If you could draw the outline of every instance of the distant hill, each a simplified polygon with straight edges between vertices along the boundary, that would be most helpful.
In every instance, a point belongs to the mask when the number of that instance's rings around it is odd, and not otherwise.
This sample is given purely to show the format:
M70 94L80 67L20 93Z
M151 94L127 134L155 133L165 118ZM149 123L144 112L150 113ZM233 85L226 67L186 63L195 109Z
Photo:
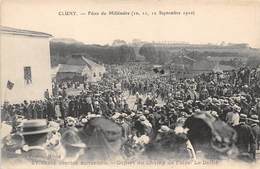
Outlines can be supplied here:
M139 40L136 40L132 43L126 43L122 40L115 40L111 47L110 45L86 44L77 40L68 38L53 38L50 42L51 64L53 66L60 64L65 64L67 59L69 59L72 55L77 54L81 54L86 56L92 60L100 63L111 64L122 64L127 62L140 61L147 61L158 64L164 64L173 61L174 57L178 57L181 55L185 55L197 61L203 60L209 56L215 59L229 64L234 62L230 60L238 59L245 63L247 62L251 65L257 65L260 61L260 49L252 48L247 44L227 44L223 45L209 44L200 44L178 43L155 43L143 42Z
M222 61L227 61L231 60L238 59L245 63L246 63L249 58L254 60L260 58L260 49L252 48L247 44L229 44L225 45L205 44L200 44L178 43L174 44L168 43L145 43L140 47L139 54L143 55L145 58L147 60L154 63L167 63L175 59L174 58L183 55L187 56L197 61L203 60L209 57L215 58L217 60ZM254 63L251 60L250 63Z

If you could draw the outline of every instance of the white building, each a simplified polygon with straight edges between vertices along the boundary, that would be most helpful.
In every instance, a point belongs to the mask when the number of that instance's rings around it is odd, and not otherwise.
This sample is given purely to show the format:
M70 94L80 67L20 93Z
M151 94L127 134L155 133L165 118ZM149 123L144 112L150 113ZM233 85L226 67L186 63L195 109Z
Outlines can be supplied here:
M60 64L52 70L53 74L55 77L57 81L69 80L74 80L90 82L96 82L100 81L106 71L105 67L104 66L93 61L89 59L82 55L73 55L67 60L66 64Z
M44 98L44 93L48 88L50 95L52 92L51 74L50 59L50 51L49 40L52 36L46 33L17 29L8 27L4 27L0 26L0 49L1 63L0 61L1 69L1 104L4 101L8 101L11 103L20 103L24 100L36 100ZM8 89L8 81L11 82Z

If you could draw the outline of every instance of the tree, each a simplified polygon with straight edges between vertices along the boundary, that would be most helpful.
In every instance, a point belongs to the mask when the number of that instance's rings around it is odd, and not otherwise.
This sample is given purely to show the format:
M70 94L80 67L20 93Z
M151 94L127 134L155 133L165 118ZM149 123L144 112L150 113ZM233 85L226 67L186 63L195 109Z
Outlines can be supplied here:
M157 58L158 54L155 47L151 44L145 44L140 48L139 53L139 54L145 57L146 61L153 62L151 63L155 63L157 62Z
M171 53L167 50L160 50L156 53L158 53L157 62L159 64L164 64L170 61L171 59Z
M118 46L127 45L126 41L118 39L117 39L113 41L112 46Z
M62 41L52 41L50 42L51 64L53 66L55 66L59 64L65 64L68 58L72 56L74 54L80 54L85 55L93 59L94 61L109 64L115 64L113 63L122 64L130 61L134 61L136 57L136 56L135 52L133 48L127 45L115 46L87 45L83 43L73 42L69 43L65 43Z
M249 57L247 61L246 65L250 67L256 67L260 65L260 56L252 56L254 57Z

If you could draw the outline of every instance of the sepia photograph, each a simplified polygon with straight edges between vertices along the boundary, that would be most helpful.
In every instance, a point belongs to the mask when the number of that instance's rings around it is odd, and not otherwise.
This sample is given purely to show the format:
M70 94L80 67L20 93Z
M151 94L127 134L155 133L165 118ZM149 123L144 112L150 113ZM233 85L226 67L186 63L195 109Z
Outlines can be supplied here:
M0 167L6 169L95 168L195 168L199 169L206 168L260 168L260 163L260 0L239 0L235 1L225 0L187 0L181 1L159 0L124 0L85 0L64 1L2 0L0 4L0 62L1 160Z

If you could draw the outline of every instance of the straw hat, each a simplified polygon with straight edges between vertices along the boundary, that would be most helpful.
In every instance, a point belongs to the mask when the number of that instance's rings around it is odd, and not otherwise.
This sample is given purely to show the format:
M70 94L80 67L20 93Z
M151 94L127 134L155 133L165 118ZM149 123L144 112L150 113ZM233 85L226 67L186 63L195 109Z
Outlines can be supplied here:
M38 119L36 120L27 120L22 123L21 128L22 132L21 130L20 134L25 135L30 135L39 134L48 133L54 130L56 130L52 127L47 125L47 121L42 119Z
M170 128L168 126L164 125L162 125L160 129L157 131L161 133L166 133L170 131Z
M150 113L148 110L145 110L144 113L146 115Z
M138 120L141 121L145 121L146 119L147 118L143 115L139 117Z
M247 115L243 114L240 114L240 119L242 120L246 120L247 119Z
M259 123L259 120L257 115L251 115L251 117L247 120L253 121L251 122Z

